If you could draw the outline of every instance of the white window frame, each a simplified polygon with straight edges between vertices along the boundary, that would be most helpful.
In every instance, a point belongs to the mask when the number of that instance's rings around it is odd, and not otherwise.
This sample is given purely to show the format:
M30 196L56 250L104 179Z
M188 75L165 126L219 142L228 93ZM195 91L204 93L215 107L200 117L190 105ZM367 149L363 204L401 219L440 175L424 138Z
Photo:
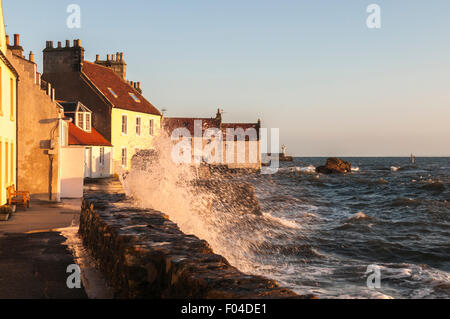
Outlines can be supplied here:
M128 164L128 151L126 147L123 147L121 150L121 163L122 167L126 167Z
M150 136L154 136L154 119L150 119L149 122L149 134Z
M125 136L128 135L128 115L124 114L122 114L121 119L121 134ZM125 119L125 133L124 130L124 117Z
M83 112L77 112L76 115L76 121L77 121L76 123L79 128L83 130L85 130L85 126L84 128L85 122L85 116ZM81 118L81 122L80 120Z
M142 118L140 116L136 116L136 136L141 136L142 132Z
M92 131L92 114L88 112L85 113L84 123L85 127L85 131L90 132ZM88 125L88 117L89 119L89 128Z

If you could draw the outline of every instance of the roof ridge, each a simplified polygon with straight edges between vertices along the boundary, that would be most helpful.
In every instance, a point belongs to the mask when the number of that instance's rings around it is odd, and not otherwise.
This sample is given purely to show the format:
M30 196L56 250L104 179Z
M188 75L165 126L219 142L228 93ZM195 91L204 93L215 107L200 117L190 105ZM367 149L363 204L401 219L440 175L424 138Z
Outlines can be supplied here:
M121 107L112 101L103 93L101 88L97 85L95 80L85 72L84 68L84 64L99 68L99 69L107 71L110 75L112 74L114 78L120 80L120 82L126 86L131 92L127 92L130 93L136 94L138 98L142 100L150 106L155 110L157 114L146 112L142 112L145 113L162 116L158 108L152 104L148 99L146 99L144 95L139 92L125 80L120 76L112 69L108 67L95 63L85 60L83 60L82 72L91 82L107 99L111 104L120 109L127 109L122 107ZM113 89L115 88L110 88Z

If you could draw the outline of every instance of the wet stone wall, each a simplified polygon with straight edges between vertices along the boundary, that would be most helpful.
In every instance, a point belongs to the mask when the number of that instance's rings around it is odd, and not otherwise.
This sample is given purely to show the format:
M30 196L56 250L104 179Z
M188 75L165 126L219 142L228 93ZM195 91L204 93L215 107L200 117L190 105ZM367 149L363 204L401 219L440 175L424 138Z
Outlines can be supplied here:
M225 258L214 253L207 242L192 235L186 235L163 213L151 210L145 210L134 207L132 201L125 196L119 181L112 179L93 182L87 186L82 206L79 232L85 245L96 260L100 268L114 290L117 298L209 298L213 299L230 298L302 298L288 289L279 287L275 281L263 277L247 275L230 265Z

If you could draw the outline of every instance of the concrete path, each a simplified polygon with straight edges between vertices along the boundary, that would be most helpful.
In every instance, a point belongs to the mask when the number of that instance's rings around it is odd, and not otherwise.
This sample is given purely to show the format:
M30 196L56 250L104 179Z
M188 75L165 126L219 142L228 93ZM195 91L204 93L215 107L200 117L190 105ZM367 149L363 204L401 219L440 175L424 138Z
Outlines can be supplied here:
M6 298L25 299L81 299L88 298L84 289L68 289L66 282L69 275L66 271L68 266L75 263L73 254L64 243L68 240L55 230L78 225L81 204L81 200L69 200L62 203L52 203L36 201L32 201L30 209L26 211L19 207L16 213L6 222L0 222L0 299Z

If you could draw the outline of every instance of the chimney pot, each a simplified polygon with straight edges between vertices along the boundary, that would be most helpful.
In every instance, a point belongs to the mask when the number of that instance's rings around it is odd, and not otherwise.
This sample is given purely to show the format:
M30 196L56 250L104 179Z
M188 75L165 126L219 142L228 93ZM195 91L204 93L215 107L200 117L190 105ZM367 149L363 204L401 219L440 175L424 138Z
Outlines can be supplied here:
M29 56L29 60L30 62L34 62L34 55L32 51L30 51Z
M96 57L96 61L97 63L100 59L100 55L97 54Z
M140 89L141 87L141 83L139 82L137 82L137 88Z
M74 47L81 47L81 40L79 39L77 39L73 41L74 45Z
M59 40L58 42L58 48L61 48L62 46L62 44Z
M19 46L20 44L20 35L18 34L14 34L14 46Z
M107 54L107 61L110 61L110 54Z
M10 44L10 42L9 35L6 35L6 43L8 47Z
M120 54L120 61L122 62L124 57L124 53L122 51Z
M66 47L69 48L70 46L70 40L66 40Z
M111 56L111 60L114 61L115 61L115 56L113 53Z

